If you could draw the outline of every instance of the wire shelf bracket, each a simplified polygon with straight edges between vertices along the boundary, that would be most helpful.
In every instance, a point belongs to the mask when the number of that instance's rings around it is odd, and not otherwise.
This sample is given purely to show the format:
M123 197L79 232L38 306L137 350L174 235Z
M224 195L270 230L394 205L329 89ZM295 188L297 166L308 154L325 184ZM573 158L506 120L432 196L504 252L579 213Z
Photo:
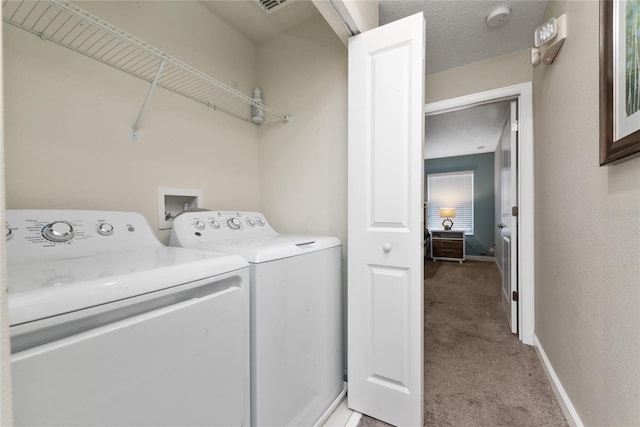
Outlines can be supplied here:
M142 116L154 89L158 86L235 117L252 124L250 114L251 106L259 106L264 112L264 123L291 121L291 115L280 113L268 106L254 102L250 97L202 72L136 37L65 0L3 0L2 6L3 21L50 41L149 82L151 85L131 131L132 138L136 139Z
M167 60L163 59L160 63L156 73L150 86L139 113L132 127L131 135L132 139L137 140L137 132L141 118L146 107L151 97L153 91L156 86L165 64Z

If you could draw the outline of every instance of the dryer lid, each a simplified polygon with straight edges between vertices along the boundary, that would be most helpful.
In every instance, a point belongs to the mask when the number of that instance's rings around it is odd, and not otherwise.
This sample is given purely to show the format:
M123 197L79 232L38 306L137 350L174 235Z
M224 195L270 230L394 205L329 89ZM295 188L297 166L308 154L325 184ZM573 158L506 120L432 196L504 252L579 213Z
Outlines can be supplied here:
M337 237L323 236L314 236L286 235L278 234L273 236L257 239L233 239L215 242L195 241L191 241L192 248L210 251L216 251L239 255L251 263L259 263L303 255L308 253L336 247L341 245L340 241Z

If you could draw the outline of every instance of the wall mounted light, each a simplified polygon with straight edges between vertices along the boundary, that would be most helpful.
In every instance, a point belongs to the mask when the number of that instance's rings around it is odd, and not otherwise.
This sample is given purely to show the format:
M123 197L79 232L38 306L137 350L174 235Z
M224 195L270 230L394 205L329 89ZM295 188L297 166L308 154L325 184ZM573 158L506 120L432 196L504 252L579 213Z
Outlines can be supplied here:
M566 13L556 18L551 18L534 31L534 47L531 51L531 62L534 67L538 66L542 61L546 64L551 64L554 60L557 54L565 40L567 35L567 24Z
M442 223L444 230L450 230L453 225L453 221L449 218L451 218L455 217L456 213L456 209L454 208L440 208L439 213L440 211L440 217L445 218L446 218ZM449 224L445 224L448 220Z

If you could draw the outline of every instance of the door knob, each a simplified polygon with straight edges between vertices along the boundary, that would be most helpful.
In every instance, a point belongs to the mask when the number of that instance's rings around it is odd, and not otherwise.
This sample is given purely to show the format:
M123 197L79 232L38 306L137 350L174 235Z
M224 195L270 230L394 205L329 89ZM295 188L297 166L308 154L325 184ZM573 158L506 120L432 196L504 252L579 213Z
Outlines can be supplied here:
M386 253L390 252L392 247L390 243L384 243L382 247L383 251Z
M497 224L497 227L501 229L505 228L507 226L503 223L499 223L501 224Z

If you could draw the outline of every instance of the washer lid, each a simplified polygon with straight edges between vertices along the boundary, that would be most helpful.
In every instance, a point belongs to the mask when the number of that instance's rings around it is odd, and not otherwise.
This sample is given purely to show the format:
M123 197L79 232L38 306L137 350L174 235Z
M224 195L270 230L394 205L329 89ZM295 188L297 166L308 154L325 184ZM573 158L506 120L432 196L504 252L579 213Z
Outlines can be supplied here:
M339 246L342 244L337 237L319 236L283 235L277 234L269 237L253 239L235 239L212 242L193 240L187 241L191 248L200 249L210 251L216 251L240 255L250 263L258 263L302 255L312 252Z
M239 256L160 246L152 249L136 250L67 259L36 262L8 263L9 315L11 326L44 318L54 316L154 292L248 267L247 262Z

